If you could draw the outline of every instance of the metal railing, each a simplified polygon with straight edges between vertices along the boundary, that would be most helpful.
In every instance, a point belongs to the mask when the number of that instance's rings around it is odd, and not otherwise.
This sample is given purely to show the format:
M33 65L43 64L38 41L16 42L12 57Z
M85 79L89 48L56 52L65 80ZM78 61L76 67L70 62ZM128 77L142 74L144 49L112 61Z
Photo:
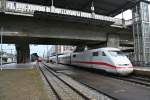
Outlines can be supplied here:
M122 25L128 26L133 24L133 20L132 19L128 20L125 20L125 22L122 21L122 19L115 18L107 16L106 16L95 14L93 17L92 13L83 12L81 11L71 10L60 8L59 8L52 7L39 5L24 3L9 1L6 1L6 8L5 10L7 13L20 14L18 13L22 14L26 14L27 16L30 15L28 16L33 16L35 11L49 12L51 13L65 15L75 16L78 17L89 18L98 20L107 21L113 22L115 25L124 26ZM2 3L4 2L0 1L0 9L2 9Z
M92 13L83 12L81 11L71 10L59 8L56 8L52 6L53 7L39 5L24 3L10 1L6 1L6 6L5 11L6 13L19 14L19 13L21 14L25 14L30 16L34 16L34 12L37 11L47 12L57 14L72 16L81 17L86 18L99 20L112 22L116 25L123 25L123 23L121 19L111 17L107 16L100 15L96 14L93 15ZM0 0L1 4L0 2L0 8L2 7L2 3Z

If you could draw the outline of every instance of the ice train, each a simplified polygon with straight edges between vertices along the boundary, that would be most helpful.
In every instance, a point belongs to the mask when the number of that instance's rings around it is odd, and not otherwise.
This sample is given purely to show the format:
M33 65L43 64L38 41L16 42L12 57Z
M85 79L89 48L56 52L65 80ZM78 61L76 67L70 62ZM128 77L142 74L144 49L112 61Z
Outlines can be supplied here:
M130 61L129 60L119 49L115 48L106 47L104 48L100 48L91 50L87 50L82 52L76 52L68 54L60 55L58 57L54 56L50 58L51 60L51 62L57 62L62 64L66 64L78 66L88 68L100 69L105 71L111 73L122 75L127 75L133 72L133 67Z

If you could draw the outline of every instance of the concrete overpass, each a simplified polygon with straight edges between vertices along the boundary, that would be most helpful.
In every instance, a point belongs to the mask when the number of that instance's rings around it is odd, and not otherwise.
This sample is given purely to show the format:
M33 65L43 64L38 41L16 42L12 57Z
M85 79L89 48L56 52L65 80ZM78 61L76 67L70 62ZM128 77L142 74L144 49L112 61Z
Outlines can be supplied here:
M15 0L16 2L26 3L31 4L37 5L50 6L48 7L53 6L57 7L55 8L60 8L72 10L87 12L91 13L91 7L93 3L95 9L94 11L96 14L110 16L114 16L121 13L121 12L130 8L134 8L132 7L136 5L134 4L136 4L140 1L146 1L144 0L74 0L76 1L72 0ZM14 0L10 0L10 1L14 1Z
M31 43L39 43L41 42L39 41L34 41L32 40L47 38L53 39L57 39L76 40L84 40L104 42L107 41L107 38L110 33L112 34L113 33L119 35L120 35L121 40L132 40L132 35L130 31L130 30L122 28L116 28L105 25L101 23L98 24L100 25L89 24L73 22L69 22L51 19L50 17L50 19L39 17L35 17L15 16L2 14L2 16L0 16L1 25L4 27L4 34L3 34L6 39L6 41L4 37L4 42L8 42L7 43L11 42L15 43L17 38L17 37L22 37L31 38L33 39L29 39ZM44 42L42 43L46 44L46 42L44 43L46 40L42 40L41 43ZM12 38L16 38L15 40L10 39ZM71 44L67 42L66 42L66 44Z
M6 30L5 35L8 36L13 36L17 34L11 34L10 31L12 31L12 33L20 33L16 35L19 36L39 37L59 38L70 39L72 39L71 36L74 39L83 40L91 40L106 41L106 33L110 33L114 32L114 34L118 34L122 35L127 34L131 34L131 30L123 28L125 27L125 22L127 22L120 19L114 19L116 18L101 15L97 15L91 16L91 13L80 12L76 11L72 11L73 13L72 15L70 10L69 10L54 8L53 11L50 7L49 10L47 10L45 10L49 8L46 7L44 12L43 9L45 8L40 8L41 7L42 6L37 6L35 7L40 7L39 11L36 10L32 8L36 5L34 5L14 2L9 2L9 0L6 4L6 8L4 14L2 14L1 19L1 25L5 26L7 28L3 30ZM71 32L67 32L69 28L73 31ZM100 37L95 37L95 35L97 36L97 34L101 36ZM111 27L110 25L115 25L115 27ZM125 40L129 39L128 38L127 36ZM85 30L85 29L89 29L90 30ZM74 31L74 30L78 30L79 31ZM13 6L16 5L16 7ZM79 33L80 30L80 35ZM121 36L124 37L126 36Z
M121 19L117 19L110 16L114 16L120 13L120 11L123 11L132 7L139 1L137 0L122 0L118 2L114 2L114 0L108 0L94 1L90 0L87 2L86 0L80 1L75 2L80 4L77 6L76 4L70 8L66 3L62 3L58 0L53 1L55 6L48 7L50 6L44 4L39 1L30 0L30 3L23 0L16 2L2 0L0 8L1 8L0 20L4 37L4 43L15 43L17 48L19 48L18 55L24 54L25 55L29 55L29 48L28 43L37 44L59 44L76 45L81 44L88 45L91 47L98 47L102 45L117 47L121 44L121 45L128 44L132 44L133 39L132 36L132 30L125 25L127 25L127 21ZM94 3L95 8L94 13L89 10L90 3ZM29 56L22 58L26 62ZM69 5L75 1L70 1L66 0L66 2L70 3ZM79 5L82 5L81 8Z

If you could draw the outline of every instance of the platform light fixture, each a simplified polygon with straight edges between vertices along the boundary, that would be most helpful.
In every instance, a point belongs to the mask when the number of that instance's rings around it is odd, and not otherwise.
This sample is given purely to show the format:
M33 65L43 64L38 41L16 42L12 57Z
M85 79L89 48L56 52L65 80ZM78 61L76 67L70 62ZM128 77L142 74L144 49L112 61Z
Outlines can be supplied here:
M51 1L51 5L53 8L54 4L54 1L52 0Z
M91 9L92 16L94 19L95 13L95 9L94 4L94 0L92 0Z
M51 0L51 7L50 7L52 12L54 12L55 7L54 6L54 0Z
M91 6L91 11L94 12L95 10L94 4L94 0L93 0Z

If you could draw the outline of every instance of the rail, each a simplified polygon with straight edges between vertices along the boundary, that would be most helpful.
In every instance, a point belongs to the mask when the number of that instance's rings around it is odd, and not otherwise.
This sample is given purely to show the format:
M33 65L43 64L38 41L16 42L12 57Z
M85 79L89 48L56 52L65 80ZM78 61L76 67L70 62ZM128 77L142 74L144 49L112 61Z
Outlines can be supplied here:
M94 89L90 88L89 87L82 84L78 82L73 80L73 79L69 77L64 74L55 72L54 70L45 64L39 63L39 68L47 80L48 81L50 82L47 82L51 84L49 84L53 89L53 90L57 96L58 97L62 100L75 100L79 99L84 100L105 100L103 99L108 100L116 100L116 99L107 95L103 94L100 92ZM60 84L57 84L58 83Z
M111 76L110 77L118 79L125 81L131 82L137 84L142 85L148 87L150 87L150 79L148 77L144 77L132 75L131 75L127 77Z
M37 11L47 12L57 14L72 16L87 18L92 19L100 20L104 21L108 21L112 22L116 25L123 25L123 21L120 19L107 16L100 15L96 14L93 15L92 13L83 12L81 11L71 10L59 8L55 8L54 6L48 7L50 6L45 6L32 4L24 3L10 1L6 1L4 4L1 0L0 2L0 6L1 10L2 8L5 3L5 12L15 14L25 14L30 16L34 16L34 12Z

